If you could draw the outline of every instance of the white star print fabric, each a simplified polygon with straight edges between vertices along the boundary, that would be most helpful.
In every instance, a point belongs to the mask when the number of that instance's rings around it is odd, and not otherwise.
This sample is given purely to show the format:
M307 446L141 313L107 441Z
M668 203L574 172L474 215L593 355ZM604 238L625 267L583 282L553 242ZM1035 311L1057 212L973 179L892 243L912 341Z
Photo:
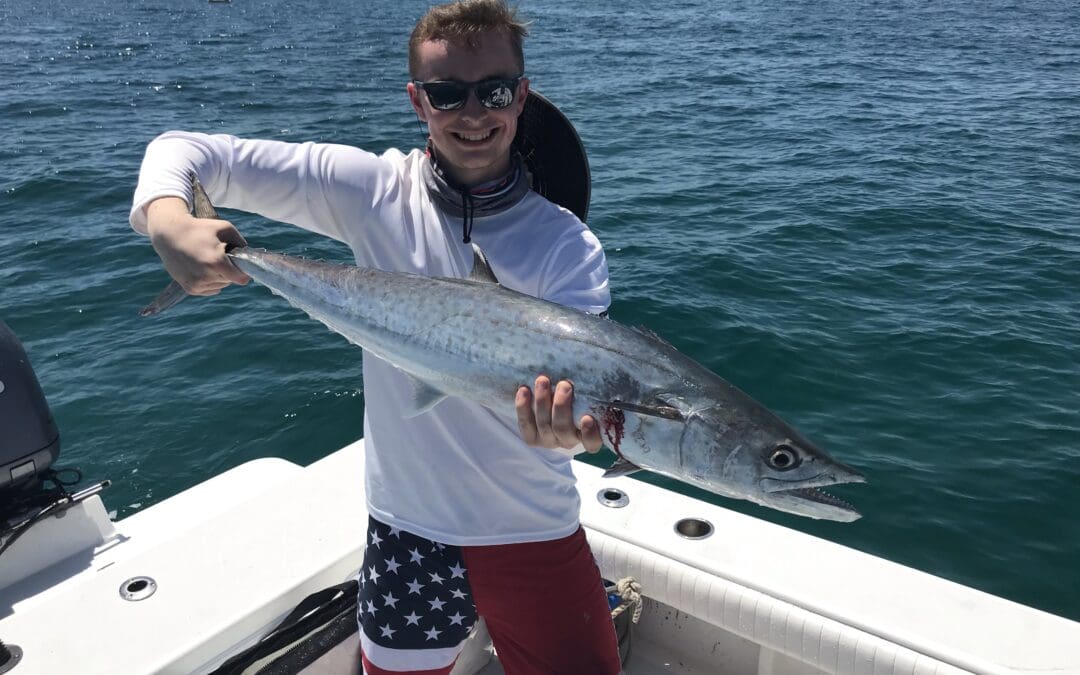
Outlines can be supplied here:
M476 616L460 548L433 542L369 518L366 550L359 580L360 585L357 615L361 630L361 644L366 658L375 666L389 670L427 670L445 667L453 662L476 620Z

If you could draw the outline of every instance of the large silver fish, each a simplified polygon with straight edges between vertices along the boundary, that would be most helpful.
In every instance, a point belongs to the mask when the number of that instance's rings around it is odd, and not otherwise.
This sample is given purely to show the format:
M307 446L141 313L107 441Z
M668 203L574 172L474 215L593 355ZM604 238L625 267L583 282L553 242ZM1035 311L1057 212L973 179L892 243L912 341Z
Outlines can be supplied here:
M237 248L227 254L240 270L351 341L409 374L416 388L410 416L425 413L449 395L470 399L513 421L515 391L541 373L574 382L574 419L588 412L599 422L606 444L619 458L606 475L621 475L644 468L722 495L813 518L852 521L860 516L852 506L816 488L866 480L859 472L831 458L769 410L650 331L638 329L506 289L496 282L479 249L470 279L435 278L307 260L250 248ZM184 296L170 286L143 314L157 313ZM209 201L195 180L197 214L205 214Z

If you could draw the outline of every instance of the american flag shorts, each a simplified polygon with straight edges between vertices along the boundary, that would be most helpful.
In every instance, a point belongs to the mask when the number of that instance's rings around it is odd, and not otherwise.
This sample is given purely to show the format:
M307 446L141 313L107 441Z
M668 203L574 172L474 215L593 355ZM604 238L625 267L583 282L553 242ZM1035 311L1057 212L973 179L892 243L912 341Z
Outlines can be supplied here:
M479 614L483 616L506 673L534 675L614 675L621 671L615 632L600 575L583 530L558 540L501 545L461 547L437 543L369 518L364 563L361 571L357 613L365 672L375 675L406 672L439 675L450 671Z
M432 670L452 664L477 617L460 547L437 543L369 518L365 556L359 579L360 585L357 612L364 655L370 661L391 670Z

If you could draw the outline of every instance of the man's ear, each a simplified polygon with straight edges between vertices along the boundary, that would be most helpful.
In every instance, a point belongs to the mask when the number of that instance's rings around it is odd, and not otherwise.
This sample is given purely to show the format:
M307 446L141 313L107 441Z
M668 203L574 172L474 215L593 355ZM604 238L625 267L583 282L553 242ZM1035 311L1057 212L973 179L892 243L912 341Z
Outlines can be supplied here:
M426 115L420 97L420 90L416 87L414 83L410 82L407 85L407 90L410 100L410 102L418 118L423 122L427 123Z
M528 78L523 77L520 85L522 94L514 101L519 107L519 113L523 112L526 100L530 91Z

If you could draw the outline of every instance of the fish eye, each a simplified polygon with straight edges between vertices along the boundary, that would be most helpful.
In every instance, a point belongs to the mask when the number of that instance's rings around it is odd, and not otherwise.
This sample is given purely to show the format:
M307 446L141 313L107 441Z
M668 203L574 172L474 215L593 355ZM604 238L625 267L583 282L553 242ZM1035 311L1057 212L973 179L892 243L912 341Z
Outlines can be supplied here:
M800 458L794 449L788 445L784 444L779 444L769 454L767 458L767 462L770 467L780 471L784 471L792 469L796 467L800 464Z

